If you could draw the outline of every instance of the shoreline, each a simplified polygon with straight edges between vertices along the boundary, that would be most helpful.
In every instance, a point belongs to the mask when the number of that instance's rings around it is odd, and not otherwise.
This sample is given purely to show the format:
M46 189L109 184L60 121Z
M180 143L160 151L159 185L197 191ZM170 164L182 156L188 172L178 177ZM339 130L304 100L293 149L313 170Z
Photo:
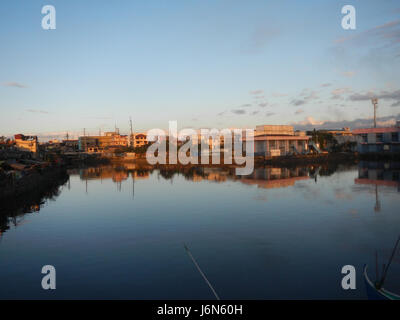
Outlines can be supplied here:
M43 167L36 167L23 170L19 172L8 175L1 183L0 188L0 201L6 201L11 198L22 197L41 190L45 190L50 187L54 186L59 180L68 177L66 167L58 165L50 165Z
M324 154L302 155L271 157L258 156L254 157L254 167L275 166L280 167L290 166L288 167L303 165L339 163L356 164L360 161L400 161L400 154L368 154L346 153L328 153ZM122 158L113 158L109 159L109 164L133 164L138 166L138 167L151 169L162 168L189 168L204 167L227 168L236 168L243 165L218 163L213 165L210 158L209 164L183 164L179 163L173 164L149 164L144 156L142 157L134 159L126 159Z

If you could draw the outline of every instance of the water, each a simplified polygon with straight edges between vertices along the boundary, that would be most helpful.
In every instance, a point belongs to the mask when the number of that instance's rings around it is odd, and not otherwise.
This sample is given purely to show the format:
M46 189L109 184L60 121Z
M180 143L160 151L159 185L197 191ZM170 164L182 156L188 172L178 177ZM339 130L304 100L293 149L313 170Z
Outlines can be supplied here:
M363 264L369 264L371 278L375 277L375 250L379 255L379 265L386 263L400 231L400 206L399 167L395 164L364 164L358 166L314 167L289 169L281 168L257 169L251 177L237 177L229 170L215 168L185 172L136 170L133 166L122 168L108 167L71 170L69 179L52 198L44 201L39 210L33 206L31 213L14 215L3 222L0 240L0 298L151 299L214 299L213 294L196 268L184 248L185 243L218 294L223 299L343 299L366 298L362 274ZM398 252L388 273L385 287L400 294L400 256ZM355 266L357 273L357 290L343 290L341 286L341 267L349 264ZM57 289L45 291L41 287L41 267L48 264L56 267Z

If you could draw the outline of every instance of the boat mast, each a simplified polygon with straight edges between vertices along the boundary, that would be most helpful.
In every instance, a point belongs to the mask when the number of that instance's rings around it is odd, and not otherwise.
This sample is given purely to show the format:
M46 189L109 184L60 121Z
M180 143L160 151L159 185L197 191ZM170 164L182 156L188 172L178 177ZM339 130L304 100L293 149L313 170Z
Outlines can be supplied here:
M379 289L384 286L383 285L387 274L387 272L392 261L394 257L397 250L397 247L400 241L400 235L397 240L394 248L392 251L392 253L386 268L384 264L382 277L381 279L378 283Z

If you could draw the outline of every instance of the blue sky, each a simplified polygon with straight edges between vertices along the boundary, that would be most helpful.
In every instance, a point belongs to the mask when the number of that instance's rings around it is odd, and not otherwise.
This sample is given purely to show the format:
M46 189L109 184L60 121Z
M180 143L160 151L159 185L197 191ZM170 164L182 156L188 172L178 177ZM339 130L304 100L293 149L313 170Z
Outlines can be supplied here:
M55 136L64 131L94 133L115 128L115 123L123 132L128 130L129 116L133 117L135 131L141 131L157 127L166 129L169 120L177 120L180 127L250 127L260 124L293 124L299 128L323 125L357 124L357 119L371 118L373 109L368 97L372 95L380 97L379 114L382 124L393 122L400 112L400 3L396 1L334 1L198 0L84 1L72 0L64 1L9 0L0 2L0 110L0 135L9 135L19 132ZM357 30L344 30L341 26L341 7L350 3L356 8ZM43 30L41 8L47 4L55 5L57 30Z

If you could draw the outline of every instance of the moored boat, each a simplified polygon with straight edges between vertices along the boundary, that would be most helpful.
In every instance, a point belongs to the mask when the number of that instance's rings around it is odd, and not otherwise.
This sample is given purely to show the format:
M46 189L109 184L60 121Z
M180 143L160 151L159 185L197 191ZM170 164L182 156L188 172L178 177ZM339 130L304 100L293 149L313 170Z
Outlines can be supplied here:
M400 295L398 295L387 290L382 287L378 288L376 284L371 281L368 276L368 267L366 264L364 267L363 276L365 281L367 292L368 299L373 300L400 300Z

